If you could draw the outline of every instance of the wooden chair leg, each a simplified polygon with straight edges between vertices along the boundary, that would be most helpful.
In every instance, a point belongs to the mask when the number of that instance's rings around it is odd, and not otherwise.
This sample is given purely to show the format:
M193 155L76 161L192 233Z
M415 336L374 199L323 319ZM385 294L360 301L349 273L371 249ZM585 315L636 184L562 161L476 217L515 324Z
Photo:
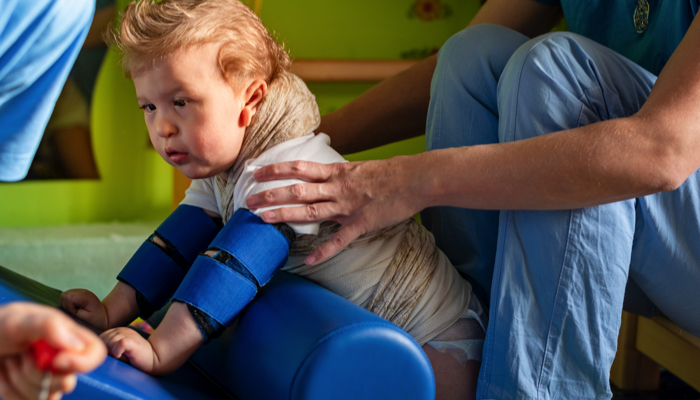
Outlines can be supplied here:
M660 367L657 363L638 351L636 347L637 335L638 316L623 311L621 326L618 341L618 347L616 356L611 369L610 381L617 387L623 390L639 390L643 391L652 390L657 390L659 387Z
M636 342L636 348L641 352L657 362L674 375L696 390L700 391L700 337L694 336L682 330L672 322L664 317L656 316L650 319L640 317L638 323L638 332Z

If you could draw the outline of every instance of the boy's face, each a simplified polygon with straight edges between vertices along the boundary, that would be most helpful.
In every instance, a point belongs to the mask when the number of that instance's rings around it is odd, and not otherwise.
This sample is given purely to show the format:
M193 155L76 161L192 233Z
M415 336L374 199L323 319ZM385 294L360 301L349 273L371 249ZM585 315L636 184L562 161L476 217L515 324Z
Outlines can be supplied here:
M183 48L156 62L152 67L133 76L139 106L143 109L146 123L152 144L163 159L180 170L186 176L193 179L207 178L228 170L237 158L243 141L246 126L239 123L241 112L245 104L242 93L236 93L222 73L217 62L219 44L208 44Z

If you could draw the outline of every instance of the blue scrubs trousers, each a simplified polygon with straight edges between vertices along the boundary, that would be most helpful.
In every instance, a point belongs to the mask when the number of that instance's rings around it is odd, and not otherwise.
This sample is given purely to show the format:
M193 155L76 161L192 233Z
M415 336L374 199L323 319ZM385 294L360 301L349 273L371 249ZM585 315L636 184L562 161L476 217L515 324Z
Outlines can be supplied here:
M94 0L0 0L0 181L15 181L25 177L46 125L73 63L89 30L95 6Z
M437 244L472 283L477 294L489 305L489 321L477 391L477 399L610 399L609 372L615 353L623 306L648 315L660 311L692 334L700 335L700 177L697 171L677 190L585 209L549 211L485 211L443 207L428 209L422 215L423 222L435 235ZM431 89L431 100L427 122L426 149L435 149L514 141L634 114L647 99L656 77L631 61L591 40L572 33L554 33L531 39L503 27L484 25L468 28L451 38L440 51Z

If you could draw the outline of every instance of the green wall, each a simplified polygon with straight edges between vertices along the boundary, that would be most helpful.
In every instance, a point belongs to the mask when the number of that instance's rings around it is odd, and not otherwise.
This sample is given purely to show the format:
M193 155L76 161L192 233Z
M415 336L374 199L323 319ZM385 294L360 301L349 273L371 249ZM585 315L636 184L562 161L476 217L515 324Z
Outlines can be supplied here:
M101 177L100 181L58 181L26 182L0 184L0 227L45 226L112 221L161 220L169 213L172 190L171 169L150 146L141 111L137 106L132 83L124 78L117 64L118 56L110 51L105 61L97 83L92 114L93 145ZM396 59L408 56L424 55L437 48L450 36L465 26L478 8L479 0L418 0L443 7L443 16L429 23L410 14L415 0L353 1L331 0L312 0L301 2L285 0L263 0L260 16L266 25L290 51L294 58ZM369 88L370 84L310 84L310 88L316 95L322 114L334 110ZM394 154L411 154L422 151L422 138L415 139L350 157L348 159L389 157Z

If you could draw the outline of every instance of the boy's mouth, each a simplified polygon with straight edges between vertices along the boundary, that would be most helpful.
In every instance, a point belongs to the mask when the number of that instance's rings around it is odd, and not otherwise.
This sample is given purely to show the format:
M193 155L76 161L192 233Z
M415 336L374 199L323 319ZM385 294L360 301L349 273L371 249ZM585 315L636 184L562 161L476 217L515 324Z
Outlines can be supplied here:
M182 162L186 159L187 155L187 153L179 152L170 148L165 149L166 154L172 163L178 164Z

